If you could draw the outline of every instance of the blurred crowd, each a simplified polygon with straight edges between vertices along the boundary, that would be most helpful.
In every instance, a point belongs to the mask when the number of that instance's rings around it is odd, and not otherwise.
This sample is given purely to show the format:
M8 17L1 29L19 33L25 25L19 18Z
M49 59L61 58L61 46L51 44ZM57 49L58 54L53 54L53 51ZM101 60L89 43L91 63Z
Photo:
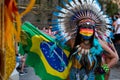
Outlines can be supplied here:
M113 19L113 23L112 25L114 28L114 32L113 30L114 36L113 42L118 53L120 59L120 12L116 14L115 14L112 19Z
M114 14L113 21L114 33L114 38L113 42L116 44L120 44L120 13L119 13L115 15Z

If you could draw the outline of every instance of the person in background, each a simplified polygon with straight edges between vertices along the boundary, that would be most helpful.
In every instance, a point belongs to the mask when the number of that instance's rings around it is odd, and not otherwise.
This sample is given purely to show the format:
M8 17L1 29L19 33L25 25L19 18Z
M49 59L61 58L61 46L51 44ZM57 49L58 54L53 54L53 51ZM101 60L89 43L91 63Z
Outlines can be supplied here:
M25 57L18 54L16 54L16 62L20 63L19 64L19 67L18 65L17 69L20 74L20 75L24 75L24 71L25 63Z
M53 36L57 33L56 32L52 32L52 26L50 26L47 28L43 27L42 31L51 36Z
M115 39L114 38L114 43L119 44L120 44L120 14L117 15L117 20L113 22L113 25L115 29L114 35Z
M105 50L103 51L103 54L102 54L102 64L111 64L111 66L109 66L109 70L108 73L105 74L105 80L109 80L110 72L111 69L118 61L119 60L118 54L114 45L114 43L107 43L99 38L98 39L101 45L102 44L103 47L104 47L104 45L107 45ZM107 51L106 50L107 49ZM112 51L112 52L111 52ZM110 54L109 53L110 53ZM112 53L112 54L111 54ZM115 61L115 62L114 62Z
M24 75L25 71L24 72L26 58L25 55L21 55L18 53L19 49L19 45L17 48L16 58L16 62L19 63L18 67L16 68L20 75Z

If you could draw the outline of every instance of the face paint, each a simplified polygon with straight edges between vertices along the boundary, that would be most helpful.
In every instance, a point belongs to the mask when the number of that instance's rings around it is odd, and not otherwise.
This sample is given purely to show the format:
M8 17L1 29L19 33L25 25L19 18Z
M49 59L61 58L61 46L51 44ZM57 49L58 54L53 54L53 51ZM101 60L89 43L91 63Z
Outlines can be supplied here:
M82 34L82 38L85 39L90 39L92 37L93 33L93 29L83 28L81 28L79 32L80 34L81 36Z

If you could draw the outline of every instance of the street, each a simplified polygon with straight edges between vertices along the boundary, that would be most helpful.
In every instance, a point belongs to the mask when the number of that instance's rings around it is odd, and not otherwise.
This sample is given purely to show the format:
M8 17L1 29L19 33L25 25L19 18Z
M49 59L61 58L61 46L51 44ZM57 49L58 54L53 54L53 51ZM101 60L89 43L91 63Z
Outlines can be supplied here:
M120 80L120 60L117 65L114 66L111 70L110 76L109 80Z
M23 74L25 75L20 76L20 79L18 80L39 80L41 79L37 76L36 76L34 71L33 68L29 67L27 69L27 73Z
M29 67L27 69L27 73L24 74L26 75L20 76L20 80L40 80L40 78L39 77L35 75L33 68ZM120 62L119 60L118 64L115 65L111 70L110 76L109 80L120 80Z

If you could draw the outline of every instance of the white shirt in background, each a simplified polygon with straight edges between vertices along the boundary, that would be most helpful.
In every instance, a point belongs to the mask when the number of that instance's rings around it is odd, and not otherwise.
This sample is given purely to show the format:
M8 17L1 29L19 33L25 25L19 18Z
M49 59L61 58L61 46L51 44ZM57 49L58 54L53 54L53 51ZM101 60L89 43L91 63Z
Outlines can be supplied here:
M114 34L120 34L120 19L119 17L116 21L116 24L115 29L116 33ZM116 32L117 26L119 26L118 30Z

